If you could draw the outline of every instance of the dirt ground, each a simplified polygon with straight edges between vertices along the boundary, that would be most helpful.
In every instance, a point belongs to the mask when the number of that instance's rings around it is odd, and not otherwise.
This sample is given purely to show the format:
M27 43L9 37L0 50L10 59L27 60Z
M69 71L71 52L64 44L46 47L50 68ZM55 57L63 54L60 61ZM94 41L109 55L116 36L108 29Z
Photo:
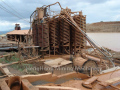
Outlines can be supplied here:
M15 68L10 67L12 66L7 66L8 70L13 74L19 76L29 74L33 74L46 73L44 71L42 72L37 72L33 71L27 72L24 70L21 71ZM29 64L33 66L33 67L37 66L36 67L42 66L44 64L40 62L37 62L40 60L36 61L31 61L23 64ZM114 53L113 58L119 61L118 64L120 61L120 52L116 52L108 49L110 53ZM3 51L2 53L0 50L0 55L2 55L7 54L12 52L7 52ZM93 52L92 54L94 54Z
M1 51L0 52L0 56L3 55L10 53L11 52Z
M9 66L7 66L7 67L11 73L19 76L27 74L31 74L30 73L32 74L43 73L45 72L33 72L33 71L29 73L24 70L20 71L16 69ZM112 57L120 62L120 52L116 52L107 48L106 49L114 56ZM15 44L16 42L6 40L6 38L5 38L0 41L0 45L3 44L9 45L7 44L10 43L8 44L13 43ZM25 63L28 64L35 66L39 66L43 64L42 63L34 62L28 62L30 63ZM12 52L0 51L0 57L2 55L9 54ZM93 55L97 55L94 53L90 54ZM58 57L57 55L56 57ZM90 47L89 46L89 48L90 48ZM1 62L0 61L0 63L1 63Z
M11 66L7 66L8 70L13 74L17 76L25 75L25 73L23 72L21 72L15 69L10 67Z
M120 22L120 21L114 21L116 22L112 21L114 22L100 22L88 24L87 23L86 28L87 32L120 32L120 24L119 26Z
M113 59L115 59L120 60L120 52L117 52L112 50L108 48L105 48L105 50L106 50L112 55ZM97 57L99 55L95 54L97 53L95 52L94 51L90 46L85 47L89 50L88 51L87 53L89 54ZM99 52L97 52L99 54L101 53ZM104 51L103 50L103 52L104 52Z

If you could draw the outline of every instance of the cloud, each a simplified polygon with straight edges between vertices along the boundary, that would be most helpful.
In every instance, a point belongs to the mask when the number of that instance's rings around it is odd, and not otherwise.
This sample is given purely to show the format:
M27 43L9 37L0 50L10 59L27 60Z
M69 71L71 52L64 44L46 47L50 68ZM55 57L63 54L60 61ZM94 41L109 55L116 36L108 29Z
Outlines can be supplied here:
M83 14L87 15L87 23L90 23L102 21L115 21L116 19L112 18L117 16L115 15L119 16L120 14L120 4L119 6L120 1L118 0L111 0L107 1L103 3L98 3L94 4L88 3L84 3L84 5L82 5L78 3L77 7L80 6L81 10L82 8ZM117 21L120 20L120 19L117 19Z
M120 14L119 15L115 15L111 17L115 20L115 21L120 20Z
M109 0L85 0L83 1L88 2L92 4L103 3Z
M120 0L57 0L62 4L60 5L64 8L68 7L69 8L73 11L80 11L82 10L84 15L87 15L87 23L90 23L102 21L111 21L120 20ZM14 10L12 10L1 1L0 0L0 5L2 5L7 8L10 12L12 12L18 16L29 21L30 16L33 11L38 7L40 7L44 5L48 5L56 2L56 0L6 0L8 1L4 0L4 2L8 4L11 8L12 7ZM21 23L21 27L27 27L29 26L29 22L27 22L12 15L8 13L1 9L0 12L0 30L6 30L10 28L14 28L14 24L17 23ZM60 9L58 5L56 5L51 7L52 10L59 11ZM14 12L15 9L18 13Z
M15 25L16 23L20 24L21 28L28 28L29 30L29 24L26 24L21 21L21 20L17 22L13 22L5 21L0 20L0 25L3 27L0 27L0 31L3 31L14 30Z

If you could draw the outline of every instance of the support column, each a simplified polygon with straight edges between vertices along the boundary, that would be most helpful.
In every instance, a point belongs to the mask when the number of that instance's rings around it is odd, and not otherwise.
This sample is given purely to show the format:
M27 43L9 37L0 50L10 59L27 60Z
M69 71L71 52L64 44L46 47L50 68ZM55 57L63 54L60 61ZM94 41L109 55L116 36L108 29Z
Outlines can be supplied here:
M28 36L27 35L25 36L26 42L28 45Z
M55 48L56 50L55 45L55 32L56 34L55 30L55 26L54 28L54 56L55 54ZM55 25L55 20L54 22L54 27Z
M15 42L17 39L16 34L15 36Z
M22 35L20 35L20 42L22 42Z
M74 55L76 55L76 32L75 30L74 39Z

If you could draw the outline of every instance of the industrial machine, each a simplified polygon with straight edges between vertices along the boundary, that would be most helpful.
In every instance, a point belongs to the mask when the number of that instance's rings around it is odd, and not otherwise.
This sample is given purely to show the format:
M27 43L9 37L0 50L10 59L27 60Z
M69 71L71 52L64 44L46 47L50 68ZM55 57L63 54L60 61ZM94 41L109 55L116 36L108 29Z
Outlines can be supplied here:
M85 32L86 32L86 16L83 16L81 11L77 12L72 12L69 8L63 9L58 1L56 3L38 8L32 13L30 17L31 23L31 27L29 31L30 34L32 30L32 35L31 37L28 33L28 39L34 38L33 39L33 43L35 48L40 47L39 49L41 53L57 56L57 55L61 55L65 56L66 54L70 57L71 53L72 54L74 55L74 59L70 61L68 61L67 61L66 57L59 58L55 60L49 61L48 60L45 62L45 66L50 65L56 69L61 66L61 62L63 64L64 68L70 66L72 66L71 61L73 61L73 66L76 68L81 67L85 69L86 68L88 69L81 71L84 73L71 72L60 75L55 74L51 73L47 73L35 75L31 75L15 76L9 73L8 76L11 76L4 79L0 79L0 90L120 90L120 67L115 67L115 65L113 61L112 56L108 51L98 45L91 39L88 36ZM97 57L91 56L87 54L86 43L86 41L90 44L96 54ZM51 11L50 7L55 4L59 4L61 11L58 13L54 12L56 11ZM9 65L9 64L1 64L0 68L2 72L3 71L4 71L8 73L8 69L3 67ZM33 61L33 59L27 59L29 60L22 61L20 62L24 62ZM33 56L34 56L38 50L37 51L33 50L34 53L29 54ZM66 62L70 64L71 65L65 66ZM81 72L78 68L76 71ZM10 64L19 63L17 62L13 62L13 63ZM99 70L95 70L95 68L99 68ZM26 50L21 50L27 53ZM37 63L41 61L39 59ZM55 63L53 62L57 62L57 66ZM37 61L35 57L34 60L36 60ZM41 60L42 62L45 60Z
M82 15L82 11L74 12L72 12L67 6L66 9L64 9L62 8L59 2L57 2L55 3L47 6L43 6L39 8L38 8L31 14L30 19L31 24L29 25L31 26L30 31L30 33L32 29L33 38L33 42L35 46L39 46L42 53L52 55L63 55L67 54L69 55L74 54L74 55L78 54L82 57L83 57L82 61L83 63L82 65L78 65L76 66L87 67L100 67L101 71L100 69L99 73L103 70L109 69L110 68L115 67L114 63L113 62L112 55L106 50L98 45L90 38L88 36L86 33L86 16L84 15ZM84 47L86 47L86 42L88 42L93 49L96 54L97 54L97 59L96 57L88 56L86 52L82 52L88 50ZM56 4L59 4L61 10L59 13L51 10L50 7ZM81 59L80 61L77 62L81 62Z

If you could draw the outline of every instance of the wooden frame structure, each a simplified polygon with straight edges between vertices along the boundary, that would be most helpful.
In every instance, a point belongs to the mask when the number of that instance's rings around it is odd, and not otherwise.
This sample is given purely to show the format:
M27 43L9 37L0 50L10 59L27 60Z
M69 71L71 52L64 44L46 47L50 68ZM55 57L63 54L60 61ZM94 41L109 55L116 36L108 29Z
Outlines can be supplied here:
M59 16L55 15L51 16L53 17L48 17L48 16L44 18L42 15L44 10L43 8L39 8L35 9L37 10L34 15L35 16L32 22L32 27L33 41L34 45L39 46L40 46L40 51L47 52L47 53L56 55L61 54L73 54L80 53L81 49L83 49L85 45L85 40L83 35L72 26L65 20ZM82 15L82 11L78 11L80 12L71 12L71 15L80 28L82 28L86 33L86 16Z

